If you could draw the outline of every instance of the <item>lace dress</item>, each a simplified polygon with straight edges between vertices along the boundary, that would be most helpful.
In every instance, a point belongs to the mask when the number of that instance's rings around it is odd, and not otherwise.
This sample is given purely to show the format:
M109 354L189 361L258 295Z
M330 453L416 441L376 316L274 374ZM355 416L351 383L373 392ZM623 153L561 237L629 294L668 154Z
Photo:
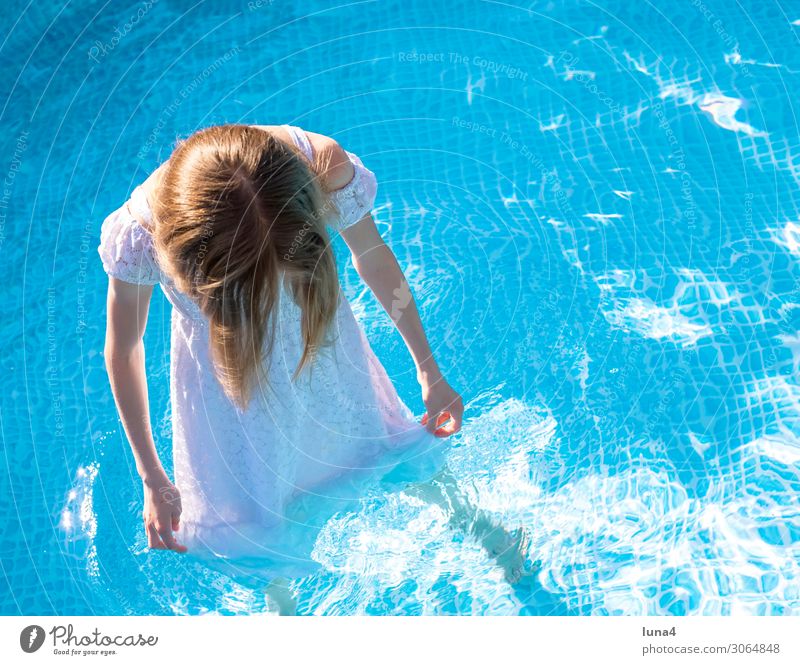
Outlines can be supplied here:
M341 293L333 334L335 340L297 380L291 380L302 351L300 312L287 290L282 291L277 315L276 336L269 364L269 386L261 387L246 410L241 410L226 397L214 374L210 357L207 321L193 302L175 288L159 269L150 232L123 206L104 219L98 250L106 273L129 283L159 285L172 305L170 376L174 477L182 497L183 511L177 539L188 547L188 553L229 574L268 579L277 576L302 576L318 568L311 555L318 530L333 513L353 505L367 488L430 478L442 464L442 440L428 434L401 400L354 317L348 302ZM356 173L350 184L331 194L341 213L338 230L354 223L370 211L377 191L375 177L355 154L347 152ZM128 203L148 225L153 224L150 208L141 185L134 190ZM312 158L312 147L305 133L298 127L284 126L307 157Z

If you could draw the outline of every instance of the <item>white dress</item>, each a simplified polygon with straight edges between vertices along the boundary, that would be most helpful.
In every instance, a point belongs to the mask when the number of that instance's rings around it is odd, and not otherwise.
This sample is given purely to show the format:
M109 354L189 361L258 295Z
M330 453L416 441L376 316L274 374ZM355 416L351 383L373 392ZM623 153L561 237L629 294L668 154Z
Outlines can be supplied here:
M282 292L269 371L269 387L262 387L244 412L227 398L215 376L210 358L207 321L193 302L175 288L159 268L149 231L123 206L104 219L98 251L108 275L137 284L160 284L172 308L170 381L175 485L181 491L183 510L177 539L208 565L232 575L269 579L275 576L303 576L318 568L311 556L317 531L333 512L352 506L366 488L428 479L442 464L443 441L426 432L397 394L383 366L375 356L345 297L341 295L333 332L336 340L294 383L291 378L301 354L300 311L287 291ZM372 208L376 192L375 177L355 154L347 152L356 172L350 184L332 194L341 213L339 229L356 222ZM153 223L148 203L141 185L134 190L128 203L146 223ZM284 125L309 159L313 149L302 129Z

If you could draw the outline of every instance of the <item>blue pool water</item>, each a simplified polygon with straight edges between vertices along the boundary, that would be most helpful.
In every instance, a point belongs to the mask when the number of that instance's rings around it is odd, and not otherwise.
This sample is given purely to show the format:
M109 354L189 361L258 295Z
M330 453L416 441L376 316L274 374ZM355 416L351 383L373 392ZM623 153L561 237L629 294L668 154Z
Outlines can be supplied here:
M358 509L338 515L320 533L314 553L324 572L291 582L304 614L800 614L800 270L800 131L794 108L798 96L800 7L791 3L688 0L680 4L617 1L496 3L358 2L180 2L98 2L14 4L3 12L0 57L2 67L0 237L6 303L1 324L0 611L13 614L234 614L266 611L264 595L177 555L148 551L141 523L141 486L115 410L102 359L106 278L96 253L101 221L168 155L175 138L220 122L288 123L333 136L379 176L376 219L409 278L440 363L467 403L465 426L448 457L465 493L507 527L529 529L531 575L512 586L477 542L448 528L444 512L399 492L366 496ZM405 400L418 415L423 409L402 341L339 247L343 280L355 312ZM146 335L150 398L158 450L171 470L168 395L169 306L157 292Z

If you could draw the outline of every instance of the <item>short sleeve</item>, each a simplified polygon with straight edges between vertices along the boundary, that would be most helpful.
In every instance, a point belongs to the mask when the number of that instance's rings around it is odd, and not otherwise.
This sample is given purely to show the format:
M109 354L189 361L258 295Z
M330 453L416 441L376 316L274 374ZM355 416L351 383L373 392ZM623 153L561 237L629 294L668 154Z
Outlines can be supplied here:
M340 231L356 223L372 210L377 192L377 181L374 173L364 166L360 158L355 154L345 151L354 167L355 172L352 180L342 188L335 190L328 195L336 207L338 214L334 217L332 225Z
M100 242L98 250L105 272L110 276L130 283L144 285L153 285L161 281L161 274L155 256L152 235L123 206L106 218L101 227Z

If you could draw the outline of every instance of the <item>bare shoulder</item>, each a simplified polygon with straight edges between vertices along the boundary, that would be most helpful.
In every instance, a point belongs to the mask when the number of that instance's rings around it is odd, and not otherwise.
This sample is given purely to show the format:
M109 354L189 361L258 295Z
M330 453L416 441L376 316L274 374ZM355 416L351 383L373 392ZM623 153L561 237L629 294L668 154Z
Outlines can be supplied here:
M292 144L292 138L285 128L279 125L250 125L253 127L266 131L276 137L280 140Z
M306 132L314 150L316 171L323 177L326 188L330 191L341 189L351 182L355 174L354 167L346 152L335 139L318 133Z
M141 185L146 200L152 210L154 201L156 200L158 188L162 180L169 161L168 159L155 169ZM128 210L144 228L150 225L144 220L128 205Z
M312 168L320 176L325 188L329 191L339 190L352 181L354 174L354 168L346 152L334 138L321 134L304 130L312 146L313 156ZM277 125L252 125L258 128L267 131L285 142L293 143L293 139L283 126Z
M157 190L158 186L162 179L167 166L169 162L169 159L157 167L147 178L141 185L144 190L148 200L152 200L151 195Z

